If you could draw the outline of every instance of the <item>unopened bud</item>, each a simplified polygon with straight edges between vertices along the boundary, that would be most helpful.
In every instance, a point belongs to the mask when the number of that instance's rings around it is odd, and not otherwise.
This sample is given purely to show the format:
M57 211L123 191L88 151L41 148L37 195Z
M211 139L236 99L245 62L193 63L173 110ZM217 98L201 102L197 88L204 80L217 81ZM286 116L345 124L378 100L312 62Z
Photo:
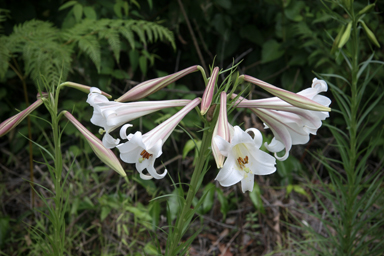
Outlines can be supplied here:
M380 48L380 45L377 39L374 34L368 27L365 23L364 21L360 21L361 25L362 23L363 28L371 42L376 45L376 46Z
M358 15L362 15L369 12L370 10L374 8L375 4L375 3L368 5L361 10L359 11Z
M338 46L338 48L342 48L348 41L350 37L352 25L352 21L351 20L348 24L346 29L342 36Z

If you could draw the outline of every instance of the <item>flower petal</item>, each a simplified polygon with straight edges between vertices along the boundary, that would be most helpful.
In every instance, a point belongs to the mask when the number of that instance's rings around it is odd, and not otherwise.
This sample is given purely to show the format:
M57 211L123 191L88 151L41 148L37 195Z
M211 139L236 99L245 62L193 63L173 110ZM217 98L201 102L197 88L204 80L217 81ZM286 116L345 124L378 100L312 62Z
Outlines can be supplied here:
M246 193L244 192L248 191L252 192L253 191L254 183L254 175L252 174L247 174L249 175L245 175L243 179L241 181L241 185L243 193Z

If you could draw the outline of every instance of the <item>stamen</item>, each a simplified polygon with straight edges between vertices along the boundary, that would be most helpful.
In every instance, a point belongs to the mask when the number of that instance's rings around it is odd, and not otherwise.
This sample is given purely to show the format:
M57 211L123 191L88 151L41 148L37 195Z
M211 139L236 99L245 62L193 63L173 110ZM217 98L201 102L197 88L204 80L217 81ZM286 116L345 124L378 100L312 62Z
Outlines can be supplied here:
M247 155L244 159L241 157L240 156L237 160L238 164L242 171L243 170L247 172L251 171L250 170L249 168L244 165L248 164L248 157Z
M149 153L145 150L144 150L139 154L143 157L139 159L140 164L144 159L150 159L148 158L152 156L153 155Z

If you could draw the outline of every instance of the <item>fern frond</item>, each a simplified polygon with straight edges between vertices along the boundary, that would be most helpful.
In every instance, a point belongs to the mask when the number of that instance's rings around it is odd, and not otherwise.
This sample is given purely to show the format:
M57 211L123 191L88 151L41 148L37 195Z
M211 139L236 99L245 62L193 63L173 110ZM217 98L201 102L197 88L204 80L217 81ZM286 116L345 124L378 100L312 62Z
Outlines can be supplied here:
M104 29L106 30L101 30L99 33L99 38L102 39L104 39L103 38L107 40L111 48L111 49L114 53L115 58L119 63L120 49L121 49L119 36L119 32L115 29Z
M141 42L144 44L146 44L145 36L143 30L136 24L132 24L130 27L132 31L136 32L136 33L139 37Z
M7 50L0 49L2 55L7 54L8 51L8 58L12 55L22 54L25 64L25 73L30 76L35 82L39 80L40 76L44 76L46 80L49 84L58 84L61 75L63 79L65 79L70 68L71 58L71 49L67 46L60 43L59 30L52 25L51 23L37 20L32 20L16 26L15 25L14 31L7 39L4 47ZM7 67L2 60L0 74L6 71Z
M88 35L83 37L79 37L77 41L79 46L80 50L84 52L88 55L95 65L99 73L100 69L101 61L101 58L100 45L95 35Z
M134 35L131 29L127 26L122 26L119 28L119 32L126 38L130 45L132 49L135 49L135 44Z

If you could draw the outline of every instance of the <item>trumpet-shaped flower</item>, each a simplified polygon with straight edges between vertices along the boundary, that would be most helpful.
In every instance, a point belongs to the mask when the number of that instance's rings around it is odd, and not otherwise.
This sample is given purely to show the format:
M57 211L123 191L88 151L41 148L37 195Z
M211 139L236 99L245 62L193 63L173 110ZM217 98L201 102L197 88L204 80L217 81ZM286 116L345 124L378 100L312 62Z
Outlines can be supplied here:
M214 92L214 90L216 82L219 72L219 68L217 67L216 66L212 72L211 77L209 81L202 97L201 108L201 115L205 115L211 105Z
M90 90L87 101L94 109L93 115L91 119L92 123L103 128L106 132L102 140L104 145L109 148L113 148L120 143L120 139L115 139L108 133L128 122L142 116L152 113L161 109L172 107L183 106L187 105L191 100L176 100L154 101L144 101L128 103L125 103L110 101L103 95L101 95L101 91L97 88L92 87Z
M140 177L146 180L154 178L159 179L163 178L166 175L167 171L166 169L162 174L158 174L155 169L154 166L155 159L159 157L162 153L162 146L178 124L184 117L188 113L200 103L200 97L192 101L173 116L144 135L138 131L134 134L129 134L127 137L126 131L127 125L123 126L120 131L120 135L122 139L128 139L128 141L117 146L120 152L120 157L124 162L131 163L135 163L137 171L140 173ZM148 171L149 175L143 173L144 168Z
M214 136L214 141L222 154L227 157L223 167L220 171L215 179L218 180L221 185L227 187L235 184L241 181L242 191L252 191L254 186L254 175L267 175L276 171L275 166L276 162L275 158L260 149L262 142L262 136L259 130L252 128L243 131L240 127L236 126L229 129L233 129L233 136L230 142L227 141L218 135ZM252 132L254 135L253 139L247 132Z
M286 102L296 107L309 110L330 112L331 110L330 108L314 101L303 95L290 92L272 85L263 81L247 75L243 75L238 78L243 80L257 85Z
M291 105L283 101L276 97L273 98L257 100L247 100L243 98L240 98L237 106L249 108L253 112L263 121L266 127L271 129L275 137L274 137L269 145L265 144L266 148L271 152L275 152L275 156L278 160L283 161L287 159L292 145L304 144L308 142L310 133L315 135L322 124L321 120L325 120L329 116L329 112L315 111L302 109ZM322 105L328 107L331 102L329 98L318 94L327 91L327 86L326 82L315 78L312 83L312 87L299 92L298 94ZM282 151L285 147L285 154L280 158L276 153Z
M143 98L154 93L177 80L186 75L197 71L199 66L195 65L170 75L164 77L152 79L141 83L137 85L116 100L118 102L135 101Z
M227 115L227 105L226 107L227 100L227 96L225 92L221 92L220 97L220 107L219 114L213 133L211 146L213 155L218 168L222 168L224 163L225 157L225 156L221 154L219 149L214 141L215 136L217 135L224 139L225 141L229 142L230 140L230 133Z
M121 165L118 159L112 151L104 146L102 142L94 135L89 131L75 118L67 111L64 111L64 114L70 122L72 122L78 130L82 133L92 149L101 161L102 161L112 169L114 170L122 176L126 176L126 174Z
M19 113L11 117L4 121L0 124L0 137L4 136L6 134L11 130L17 126L21 121L37 108L41 105L43 104L43 98L47 98L49 94L45 93L40 94L37 95L37 100L27 108Z

